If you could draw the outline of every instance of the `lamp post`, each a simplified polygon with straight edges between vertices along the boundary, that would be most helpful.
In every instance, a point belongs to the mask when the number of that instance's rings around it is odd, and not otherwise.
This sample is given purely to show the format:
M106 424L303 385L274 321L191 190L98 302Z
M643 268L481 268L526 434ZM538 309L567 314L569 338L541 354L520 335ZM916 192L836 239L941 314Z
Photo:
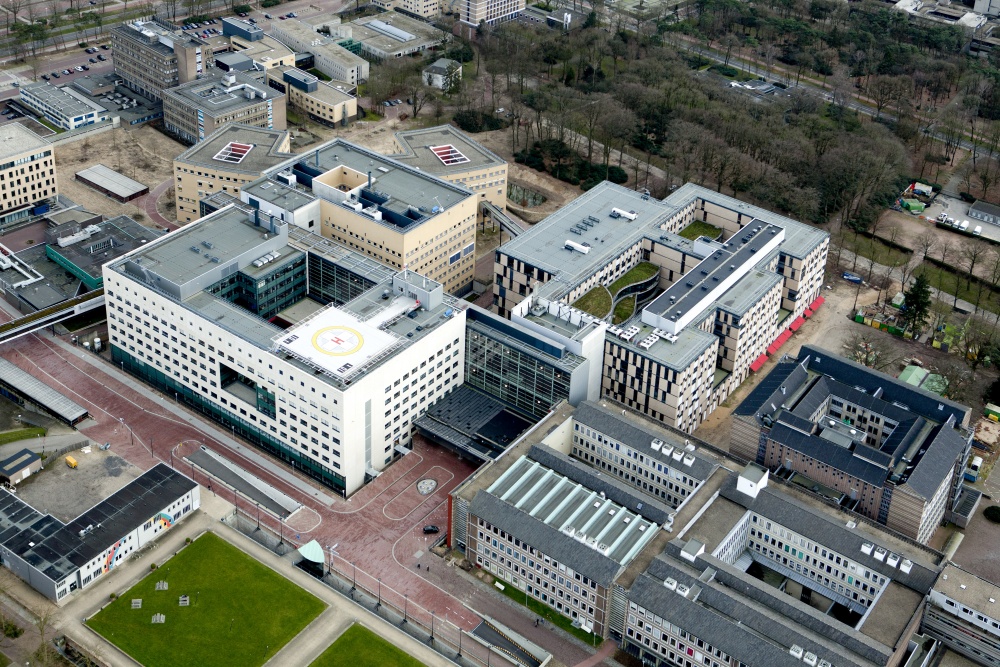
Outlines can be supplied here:
M377 603L375 608L376 610L380 609L381 605L381 578L378 578L378 598Z
M352 584L351 593L353 594L356 589L356 563L352 561Z
M458 648L457 657L462 657L462 640L463 630L458 626L458 637L459 635Z
M404 594L404 618L402 622L405 625L408 621L407 617L408 603L408 595Z
M434 611L431 612L432 617L431 621L431 631L429 641L433 644L434 638L435 615Z
M329 563L328 574L332 574L332 568L333 560L335 556L340 555L335 551L339 545L339 542L331 546L327 546L330 553L330 559Z
M257 528L256 528L259 532L260 528L260 503L255 501L256 505L257 515Z
M283 517L279 517L279 545L283 543Z

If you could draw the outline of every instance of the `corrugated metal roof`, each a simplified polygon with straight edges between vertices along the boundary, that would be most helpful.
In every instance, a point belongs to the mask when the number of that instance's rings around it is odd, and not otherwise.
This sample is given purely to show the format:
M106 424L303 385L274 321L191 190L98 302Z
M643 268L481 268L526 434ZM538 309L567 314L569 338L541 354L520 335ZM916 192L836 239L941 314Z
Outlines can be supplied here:
M88 410L50 387L5 359L0 358L0 382L4 383L39 405L43 406L67 422L74 423L88 415Z

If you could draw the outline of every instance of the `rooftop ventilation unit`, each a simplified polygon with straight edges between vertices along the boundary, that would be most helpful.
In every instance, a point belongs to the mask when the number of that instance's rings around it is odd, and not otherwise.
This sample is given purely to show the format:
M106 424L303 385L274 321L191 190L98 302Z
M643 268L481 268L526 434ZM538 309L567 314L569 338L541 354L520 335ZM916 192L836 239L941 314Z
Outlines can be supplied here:
M899 569L904 573L910 573L912 569L913 565L912 561L908 559L904 559L900 564Z
M582 244L567 239L565 242L564 247L568 249L573 250L585 254L589 253L590 248Z
M789 654L793 657L797 659L801 660L804 654L803 648L797 645L793 645L789 650Z
M806 652L802 659L805 664L811 667L816 667L818 660L818 656L811 652Z
M683 584L678 583L676 588L676 592L680 595L686 598L690 592L690 588Z
M875 559L880 561L884 561L887 554L887 550L882 547L877 547L874 555Z
M861 548L861 551L867 555L871 555L874 548L874 545L870 543L864 543Z
M617 208L613 208L610 214L610 217L615 218L625 218L631 221L636 220L637 214L634 210L630 211L625 211L627 210Z
M900 556L894 553L890 553L887 559L886 558L886 563L891 567L897 567L900 560Z
M201 254L200 253L200 249L196 246L191 246L190 249L193 252Z
M669 590L675 591L677 589L678 583L676 579L667 577L664 581L662 585Z

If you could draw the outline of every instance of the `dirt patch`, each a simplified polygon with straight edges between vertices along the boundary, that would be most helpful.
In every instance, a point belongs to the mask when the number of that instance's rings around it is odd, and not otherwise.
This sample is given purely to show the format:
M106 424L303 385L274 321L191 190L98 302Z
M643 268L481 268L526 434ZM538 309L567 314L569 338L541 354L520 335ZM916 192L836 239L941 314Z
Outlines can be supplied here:
M145 197L126 203L121 203L96 191L76 180L73 173L100 163L153 189L165 180L172 178L172 158L185 150L184 146L149 126L144 126L137 129L116 129L98 136L60 145L55 148L56 162L62 175L59 184L61 193L88 210L110 217L128 215L145 225L154 226L145 214L143 207Z

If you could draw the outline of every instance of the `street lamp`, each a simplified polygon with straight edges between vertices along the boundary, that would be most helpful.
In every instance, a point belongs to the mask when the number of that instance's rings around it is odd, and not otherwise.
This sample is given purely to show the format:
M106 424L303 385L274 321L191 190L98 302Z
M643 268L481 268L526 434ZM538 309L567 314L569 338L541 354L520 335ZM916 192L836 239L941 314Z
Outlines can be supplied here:
M407 619L408 599L408 595L404 594L404 618L402 623L405 624L409 621Z
M433 644L434 638L435 613L436 612L432 611L431 614L432 615L431 630L429 641Z
M279 516L279 545L283 543L283 517Z
M257 515L257 529L259 532L260 528L260 503L255 501L256 505Z
M381 578L378 578L378 600L375 608L376 610L380 609L381 605Z
M352 561L352 587L350 592L353 594L356 589L356 563Z
M332 574L332 566L334 557L338 555L336 550L339 545L339 542L331 546L327 546L330 553L330 558L329 565L328 574Z

